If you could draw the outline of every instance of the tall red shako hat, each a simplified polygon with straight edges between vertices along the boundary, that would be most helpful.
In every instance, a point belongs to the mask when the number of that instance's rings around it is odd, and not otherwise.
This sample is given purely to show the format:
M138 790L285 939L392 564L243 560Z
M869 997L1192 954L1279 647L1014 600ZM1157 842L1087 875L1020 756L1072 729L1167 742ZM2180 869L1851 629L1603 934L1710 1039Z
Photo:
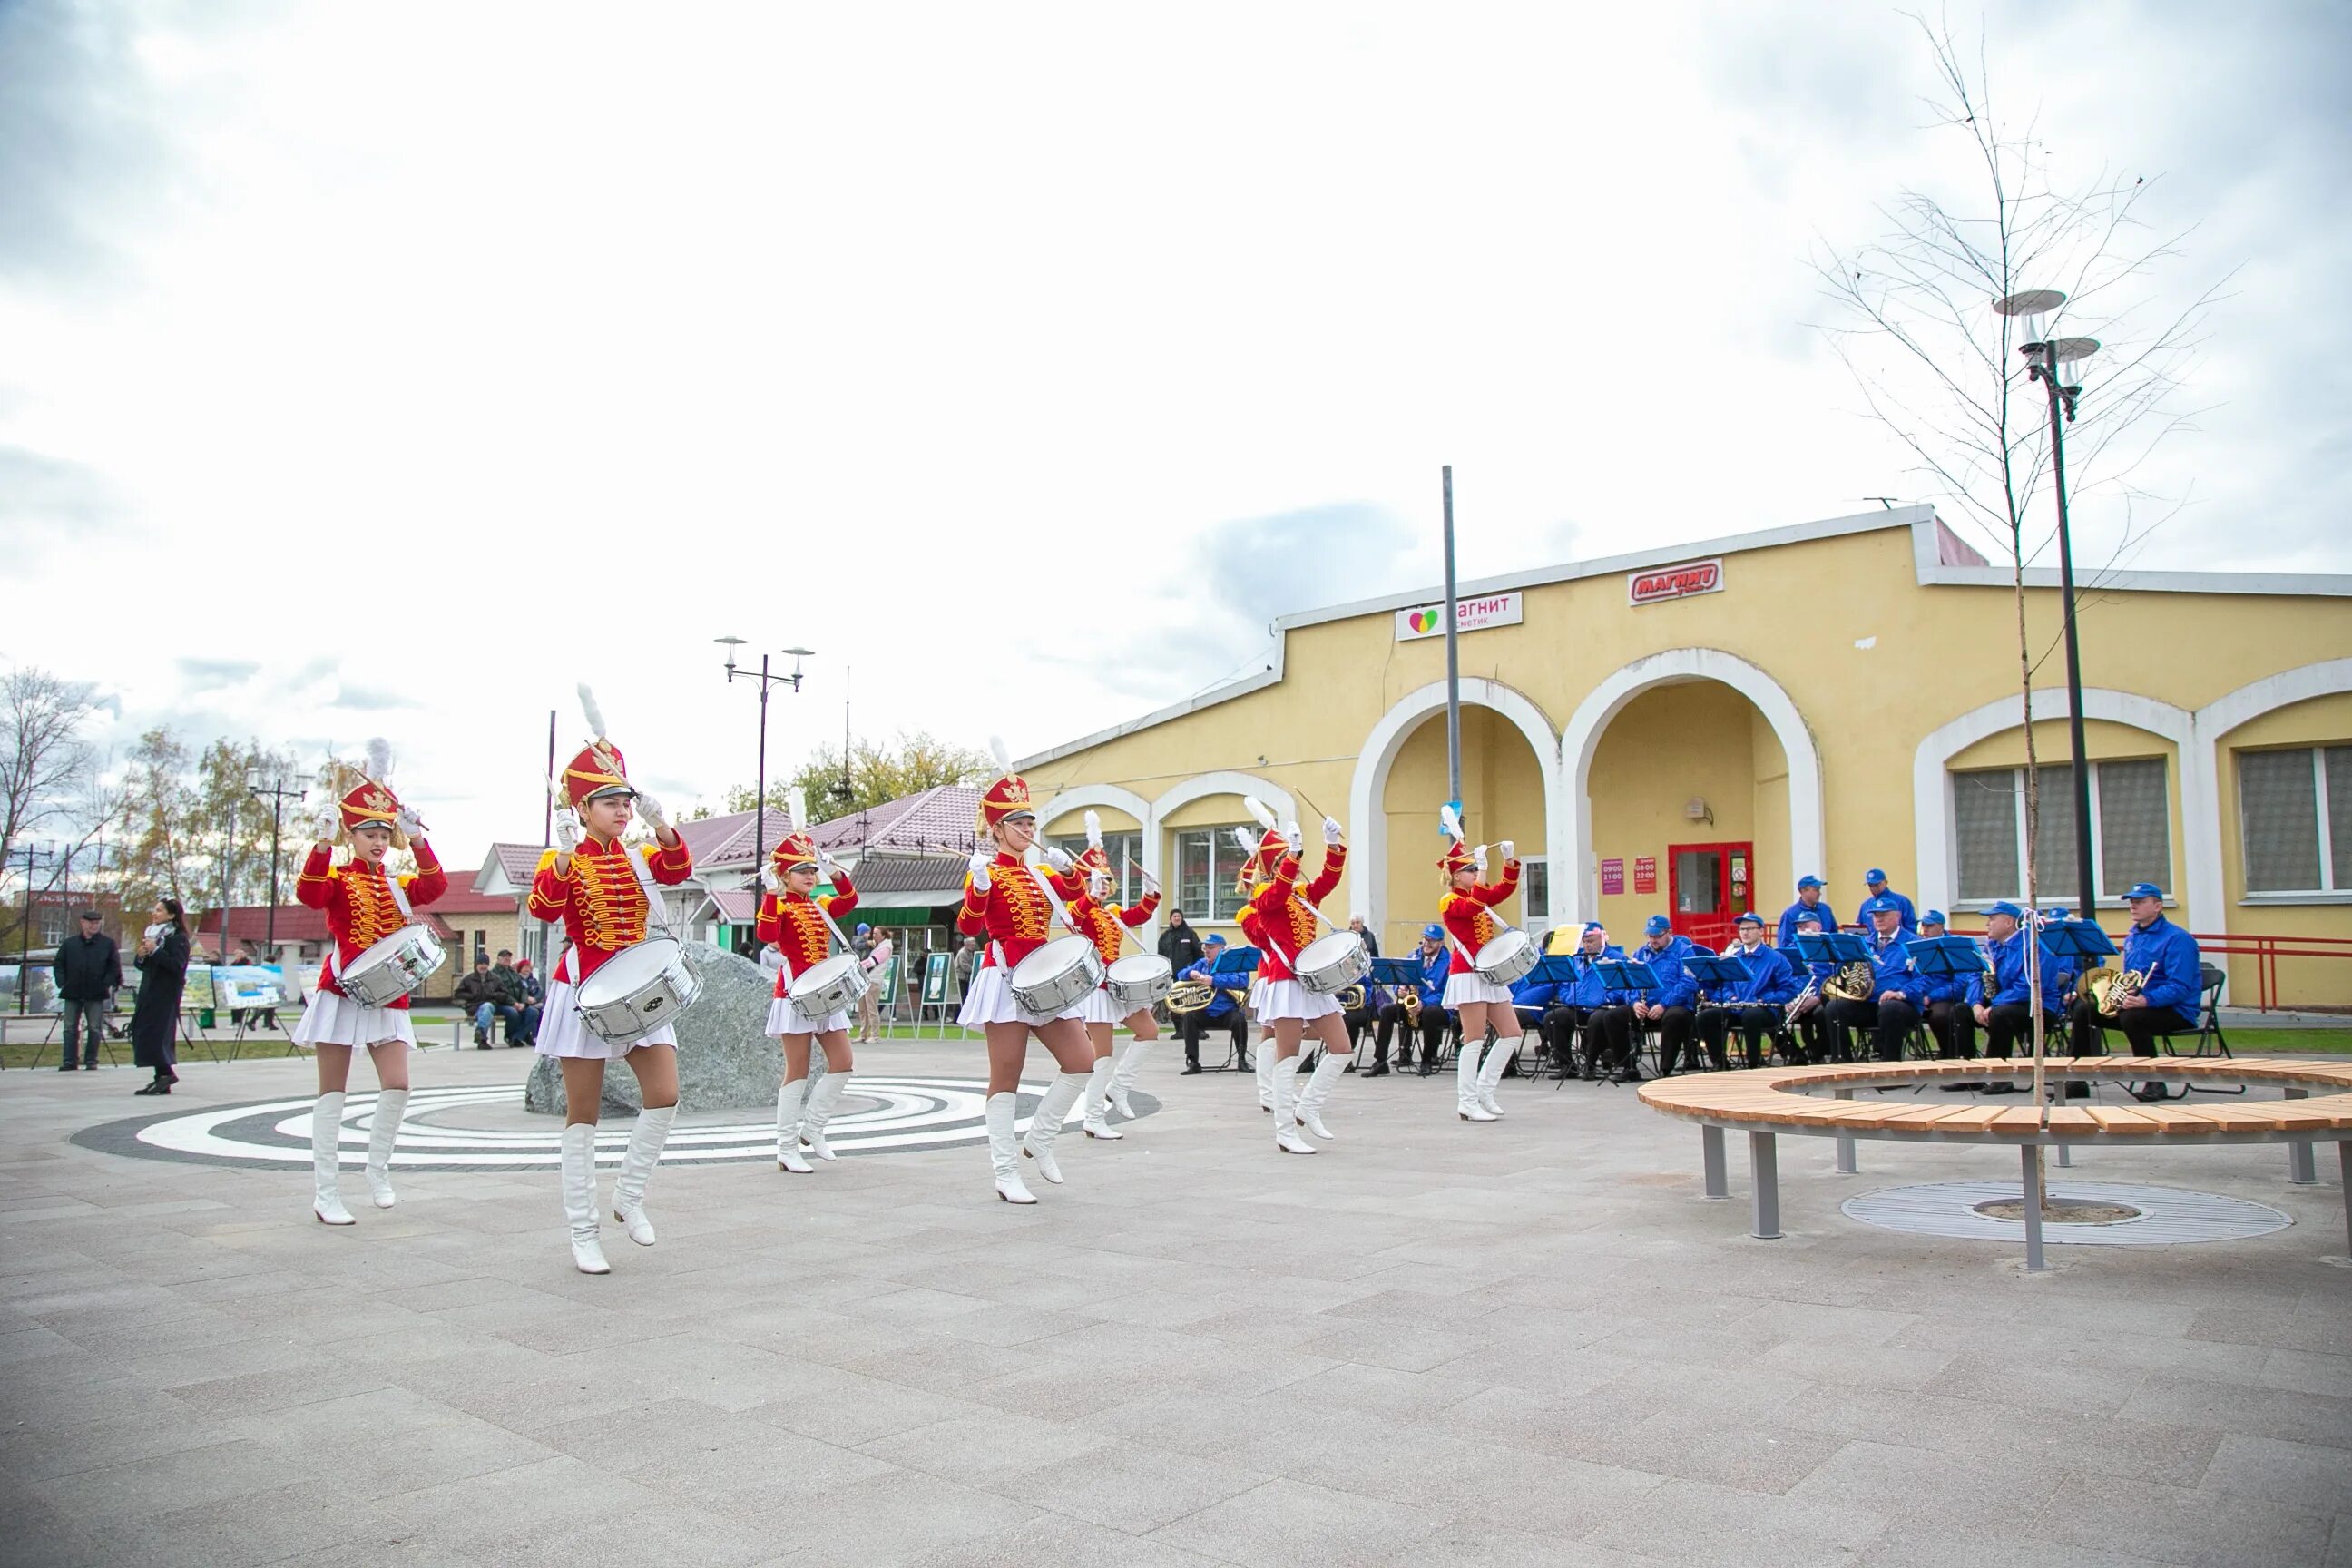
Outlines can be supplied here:
M1284 835L1278 830L1274 815L1268 807L1253 796L1244 796L1244 805L1261 826L1262 832L1254 850L1245 860L1240 872L1240 885L1245 889L1252 887L1260 869L1270 873L1291 847Z
M807 830L790 830L771 853L772 865L779 877L796 867L818 864L818 853L812 836Z
M1035 815L1026 781L1013 772L1006 749L1001 738L990 736L990 748L1002 774L982 793L978 812L978 834L986 840L992 829L1010 817L1025 815L1034 818Z
M366 826L379 826L392 833L394 848L406 849L409 843L398 822L402 803L384 779L391 767L390 743L380 737L368 741L364 769L338 762L332 786L337 793L338 829L334 842L348 845L353 834Z
M1453 807L1449 805L1440 807L1441 830L1448 838L1448 847L1435 864L1450 879L1457 870L1476 868L1475 857L1465 845L1460 821Z
M619 749L606 736L604 716L592 690L583 682L576 688L593 739L565 766L562 781L567 805L575 810L592 799L608 795L635 794L626 776L625 760Z

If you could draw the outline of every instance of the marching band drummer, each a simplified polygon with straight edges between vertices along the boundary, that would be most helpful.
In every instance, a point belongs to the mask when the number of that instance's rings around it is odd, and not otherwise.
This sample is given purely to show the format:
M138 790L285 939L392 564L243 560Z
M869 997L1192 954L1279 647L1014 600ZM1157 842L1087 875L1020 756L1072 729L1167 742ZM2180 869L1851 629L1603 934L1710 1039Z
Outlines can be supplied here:
M806 831L793 831L777 845L761 877L766 891L756 914L755 933L764 949L772 944L780 961L765 1032L780 1040L785 1063L776 1104L778 1168L791 1173L810 1173L814 1169L800 1152L803 1138L815 1157L831 1162L835 1157L824 1139L824 1130L854 1068L846 1010L814 1016L803 1013L789 995L801 973L830 956L832 923L855 910L858 897L850 877L839 871ZM828 1071L813 1092L807 1087L813 1037L821 1045ZM832 881L835 891L820 899L814 890L820 881Z
M370 742L367 772L341 767L342 791L335 807L324 816L294 890L300 905L323 911L335 945L309 997L292 1039L315 1054L320 1090L311 1124L315 1216L331 1226L355 1223L339 1196L339 1137L353 1048L365 1046L380 1084L368 1143L366 1175L375 1206L389 1209L396 1202L388 1166L409 1094L408 1051L415 1043L406 994L380 1006L364 1005L344 993L339 982L343 966L407 924L412 908L430 904L446 892L448 879L423 835L423 825L383 782L390 749L381 741ZM394 877L385 869L386 856L395 847L409 849L415 858L415 873ZM334 844L348 844L352 854L340 868L331 859Z
M1502 1073L1520 1048L1520 1026L1508 987L1486 977L1475 969L1476 956L1503 929L1490 910L1517 893L1521 869L1512 841L1501 841L1502 874L1496 884L1480 883L1486 862L1486 848L1467 849L1449 808L1441 816L1452 836L1446 851L1437 863L1447 882L1438 906L1439 919L1465 963L1447 977L1443 1005L1458 1015L1462 1036L1456 1057L1458 1120L1486 1122L1502 1118L1496 1094ZM1491 1047L1485 1045L1490 1028L1496 1037Z
M1300 1134L1301 1126L1318 1138L1332 1139L1318 1112L1348 1063L1345 1032L1337 1001L1310 990L1297 978L1294 966L1301 951L1316 939L1317 906L1338 887L1347 855L1340 824L1327 816L1323 820L1324 853L1318 875L1301 890L1297 882L1303 868L1294 847L1300 838L1296 822L1280 832L1268 826L1262 839L1253 840L1244 827L1234 830L1245 853L1244 873L1264 869L1267 879L1255 885L1251 903L1257 912L1263 939L1264 1021L1273 1025L1275 1062L1271 1094L1277 1150L1305 1155L1319 1152ZM1297 1089L1295 1075L1303 1037L1310 1032L1322 1047L1322 1057L1303 1092ZM1255 813L1265 809L1249 801Z
M1671 1076L1685 1058L1695 1071L1698 1055L1692 1039L1698 984L1685 967L1685 959L1701 954L1701 949L1688 938L1674 933L1669 917L1656 912L1645 921L1645 940L1629 957L1650 967L1661 983L1658 992L1636 994L1632 1005L1636 1025L1656 1024L1660 1036L1661 1076Z
M557 1060L564 1085L566 1114L562 1148L562 1195L575 1266L585 1274L609 1273L599 1238L595 1140L606 1063L617 1057L628 1063L639 1086L641 1104L614 1190L614 1217L638 1245L654 1246L657 1234L642 1208L645 1193L676 1117L678 1091L675 1030L667 1023L627 1045L611 1045L588 1028L578 1008L579 987L614 955L647 939L653 908L648 885L676 886L691 876L692 857L654 798L629 783L622 752L605 735L603 716L584 685L580 695L594 739L570 760L561 779L567 805L553 815L554 848L543 854L526 904L532 919L563 923L568 945L549 977L536 1051ZM656 843L632 849L622 837L639 816L656 830Z
M1763 1066L1764 1040L1780 1023L1782 1007L1794 997L1799 984L1785 958L1764 942L1763 918L1752 910L1741 913L1737 921L1737 940L1721 956L1740 961L1748 970L1748 979L1726 986L1697 1016L1697 1031L1716 1068L1727 1068L1727 1036L1735 1022L1742 1034L1745 1066L1751 1069Z
M1397 1066L1399 1071L1412 1066L1412 1032L1421 1036L1421 1072L1425 1077L1433 1070L1443 1045L1448 1022L1442 1000L1453 961L1445 944L1444 928L1433 922L1423 928L1420 945L1406 960L1418 968L1419 979L1409 990L1401 986L1381 1008L1377 1019L1374 1062L1367 1076L1383 1076L1389 1072L1388 1057L1392 1033L1402 1026L1407 1033L1398 1050Z
M1082 1003L1084 1023L1094 1051L1094 1061L1082 1099L1084 1132L1092 1139L1119 1140L1124 1135L1108 1126L1107 1117L1114 1103L1123 1117L1132 1118L1124 1086L1133 1083L1133 1060L1140 1047L1157 1038L1157 1025L1148 1005L1119 1018L1109 993L1108 973ZM1098 816L1091 809L1084 816L1089 846L1075 865L1083 887L1066 907L1067 924L1093 943L1107 970L1120 958L1125 931L1148 924L1160 901L1157 889L1151 889L1132 907L1108 901L1118 882L1102 846ZM1114 1057L1113 1029L1122 1022L1130 1029L1130 1042Z
M1064 1180L1053 1152L1065 1117L1087 1084L1095 1057L1082 1020L1083 1001L1052 1016L1024 1011L1010 988L1013 970L1049 940L1053 903L1024 857L1036 839L1037 823L1026 782L1008 768L982 795L977 826L980 842L971 860L956 926L961 933L982 937L985 942L959 1016L960 1026L985 1034L990 1074L984 1112L996 1193L1005 1201L1024 1205L1037 1201L1023 1181L1020 1159L1034 1159L1040 1175L1056 1185ZM1051 1055L1059 1072L1034 1110L1026 1138L1015 1141L1020 1076L1032 1034ZM1049 848L1045 857L1055 871L1066 877L1074 862L1065 854Z
M2023 910L2015 903L2004 900L1992 904L1987 913L1986 954L1992 972L1990 985L1983 971L1969 978L1966 995L1975 1021L1986 1029L1988 1057L2007 1060L2020 1043L2032 1054L2032 1007ZM2046 1040L2064 1014L2064 981L2046 945L2039 955ZM2021 1092L2017 1081L2005 1078L1990 1081L1983 1091L1990 1095Z

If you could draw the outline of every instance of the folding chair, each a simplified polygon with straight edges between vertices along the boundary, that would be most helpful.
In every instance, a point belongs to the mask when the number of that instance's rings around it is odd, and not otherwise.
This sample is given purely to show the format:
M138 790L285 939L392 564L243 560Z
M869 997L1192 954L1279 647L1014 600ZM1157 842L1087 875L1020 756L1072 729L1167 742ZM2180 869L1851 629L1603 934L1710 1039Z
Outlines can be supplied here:
M2226 973L2213 964L2200 962L2200 997L2199 1026L2192 1051L2189 1055L2194 1058L2218 1057L2235 1059L2218 1022L2218 996L2227 978ZM2232 1089L2215 1089L2193 1082L2185 1086L2181 1099L2190 1092L2242 1095L2246 1091L2243 1083ZM2166 1055L2179 1055L2172 1035L2158 1036Z

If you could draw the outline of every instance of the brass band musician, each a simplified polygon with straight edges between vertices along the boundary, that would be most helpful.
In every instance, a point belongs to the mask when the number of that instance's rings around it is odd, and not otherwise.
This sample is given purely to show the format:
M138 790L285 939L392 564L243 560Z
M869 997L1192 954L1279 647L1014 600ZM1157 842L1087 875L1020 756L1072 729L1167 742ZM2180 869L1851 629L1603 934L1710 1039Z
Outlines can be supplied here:
M1878 899L1864 906L1874 930L1867 941L1869 973L1862 984L1867 994L1859 997L1837 994L1843 973L1828 983L1832 994L1825 1010L1832 1026L1871 1033L1876 1060L1899 1061L1911 1031L1917 1026L1926 997L1923 979L1913 972L1901 923L1903 907L1891 900Z
M1763 1066L1765 1038L1780 1026L1783 1007L1796 995L1800 984L1785 957L1764 942L1764 921L1752 910L1738 916L1736 940L1720 956L1739 961L1748 969L1748 980L1719 988L1706 999L1696 1016L1696 1030L1717 1068L1727 1068L1727 1036L1736 1023L1744 1042L1745 1065L1751 1069Z
M2074 1000L2069 1013L2071 1047L2074 1056L2105 1055L2103 1029L2113 1026L2124 1032L2133 1056L2155 1055L2155 1040L2172 1034L2194 1034L2202 984L2200 950L2194 937L2164 917L2162 889L2145 880L2131 887L2124 898L2134 924L2124 943L2121 977L2110 991L2086 993ZM2133 1091L2137 1098L2152 1100L2166 1097L2160 1085L2143 1084ZM2110 1010L2101 1010L2100 995L2104 994Z

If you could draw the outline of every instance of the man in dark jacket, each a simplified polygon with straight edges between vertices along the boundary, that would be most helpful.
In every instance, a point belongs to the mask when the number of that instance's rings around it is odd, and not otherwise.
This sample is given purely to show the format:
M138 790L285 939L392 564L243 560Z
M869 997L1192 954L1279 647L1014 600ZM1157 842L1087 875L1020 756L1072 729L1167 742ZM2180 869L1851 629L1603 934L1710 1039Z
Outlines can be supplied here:
M59 1070L75 1070L78 1036L81 1040L82 1068L95 1071L112 994L121 983L119 946L102 929L102 914L95 909L82 911L78 931L60 941L51 965L62 1010L62 1058Z
M458 980L452 998L473 1017L476 1049L490 1049L488 1032L494 1016L513 1011L504 984L494 976L487 956L477 954L472 971Z
M498 1015L504 1020L504 1043L511 1048L528 1043L531 1025L536 1021L530 1016L528 999L520 973L513 966L511 950L499 950L490 975L499 990L501 1005Z
M1180 974L1201 960L1203 955L1202 942L1181 910L1171 910L1167 918L1167 924L1157 944L1158 954L1170 963L1171 973Z

